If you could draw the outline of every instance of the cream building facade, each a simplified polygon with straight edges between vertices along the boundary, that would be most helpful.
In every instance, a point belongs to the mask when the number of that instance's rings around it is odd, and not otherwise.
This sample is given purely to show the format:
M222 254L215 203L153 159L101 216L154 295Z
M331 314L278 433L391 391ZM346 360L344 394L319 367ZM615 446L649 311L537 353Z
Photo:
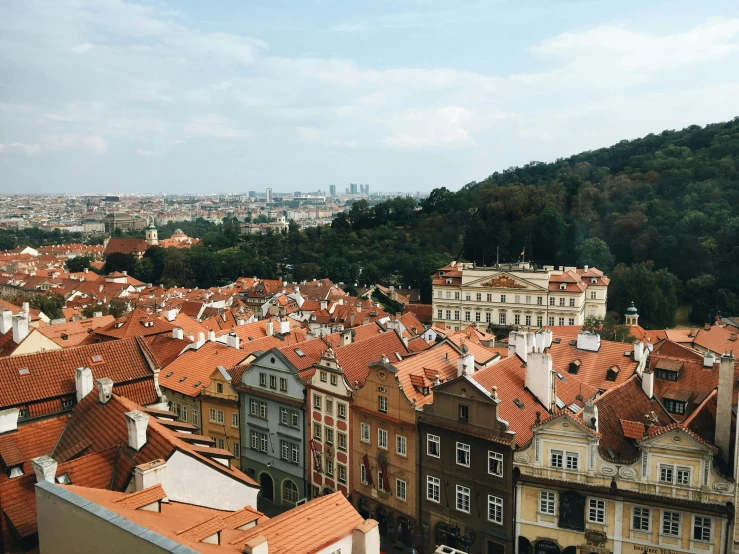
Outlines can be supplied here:
M457 330L473 323L493 331L504 333L515 326L537 327L548 326L582 325L586 317L593 315L605 318L609 279L597 268L558 267L550 266L536 267L528 262L513 264L500 264L494 267L480 267L473 264L452 262L449 266L442 268L433 277L433 322Z

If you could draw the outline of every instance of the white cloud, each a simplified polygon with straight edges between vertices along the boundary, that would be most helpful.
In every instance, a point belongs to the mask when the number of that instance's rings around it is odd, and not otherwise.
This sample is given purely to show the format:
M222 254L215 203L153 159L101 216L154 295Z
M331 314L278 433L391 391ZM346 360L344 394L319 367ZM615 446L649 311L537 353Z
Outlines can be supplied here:
M107 143L105 139L99 135L82 135L70 133L48 133L41 136L41 142L44 149L55 150L60 150L76 148L84 148L98 154L106 153L107 149Z
M41 150L40 144L29 144L19 143L14 143L6 144L0 143L0 154L5 153L10 153L14 151L18 151L28 156L32 156L38 154Z
M98 135L92 136L85 136L83 139L83 143L86 147L94 152L101 154L107 152L107 142L102 137Z
M187 133L193 135L202 135L206 136L230 139L247 138L252 134L247 130L234 127L232 121L227 118L214 114L194 117L193 120L183 126L183 130Z
M407 110L393 118L390 122L390 127L395 128L392 136L385 138L384 142L391 147L410 148L435 147L457 147L474 144L470 131L469 124L472 117L472 111L456 106L451 106L440 109L424 110Z
M71 51L79 54L88 52L94 49L94 45L88 41L84 43L78 44L70 48Z
M139 156L146 157L152 156L155 153L151 150L141 149L136 149L136 152Z

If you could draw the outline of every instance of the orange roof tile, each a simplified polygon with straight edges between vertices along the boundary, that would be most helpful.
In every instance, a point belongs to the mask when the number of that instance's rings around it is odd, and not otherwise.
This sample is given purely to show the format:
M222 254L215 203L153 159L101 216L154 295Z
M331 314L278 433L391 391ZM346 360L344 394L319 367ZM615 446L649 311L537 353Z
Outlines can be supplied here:
M195 397L199 395L202 390L210 384L210 375L217 366L230 367L244 360L249 355L243 350L233 348L217 342L208 341L197 350L192 349L184 352L161 371L159 378L160 386L178 392L187 396Z

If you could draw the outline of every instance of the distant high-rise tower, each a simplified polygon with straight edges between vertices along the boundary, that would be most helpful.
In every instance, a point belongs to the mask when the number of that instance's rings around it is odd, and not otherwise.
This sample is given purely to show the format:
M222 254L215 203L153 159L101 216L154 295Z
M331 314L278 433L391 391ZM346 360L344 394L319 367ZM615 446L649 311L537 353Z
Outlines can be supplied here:
M256 197L256 191L255 191L251 190L253 191L248 191L248 196L249 198L253 198Z
M266 191L266 201L267 203L271 203L273 201L272 198L272 188L267 188Z
M353 194L357 194L358 190L358 185L355 183L351 183L350 186L350 193Z
M332 184L331 184L329 189L330 191L330 196L335 197L336 195L336 185Z
M150 222L145 231L146 243L150 246L158 246L158 232L155 226L152 218Z

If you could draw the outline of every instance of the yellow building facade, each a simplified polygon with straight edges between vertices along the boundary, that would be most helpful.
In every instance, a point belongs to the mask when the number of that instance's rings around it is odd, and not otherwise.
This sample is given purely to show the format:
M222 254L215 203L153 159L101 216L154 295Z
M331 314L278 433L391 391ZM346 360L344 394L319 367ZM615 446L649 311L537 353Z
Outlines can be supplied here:
M516 519L515 523L519 554L662 554L695 553L717 554L731 551L733 515L734 481L719 473L714 462L716 448L679 424L645 426L642 437L631 439L623 435L635 435L630 422L611 417L608 421L598 421L598 411L586 405L585 414L594 417L581 418L565 412L535 426L531 443L514 456L517 478ZM618 433L624 447L634 449L636 456L630 463L613 461L619 455L610 446L602 449L602 433ZM624 428L611 428L614 421ZM608 424L609 428L599 428L599 424Z
M214 439L216 447L231 451L235 455L231 462L231 466L240 469L241 449L239 410L239 396L231 386L231 377L227 370L219 366L213 372L210 377L210 384L204 388L198 398L201 406L202 422L202 434Z

